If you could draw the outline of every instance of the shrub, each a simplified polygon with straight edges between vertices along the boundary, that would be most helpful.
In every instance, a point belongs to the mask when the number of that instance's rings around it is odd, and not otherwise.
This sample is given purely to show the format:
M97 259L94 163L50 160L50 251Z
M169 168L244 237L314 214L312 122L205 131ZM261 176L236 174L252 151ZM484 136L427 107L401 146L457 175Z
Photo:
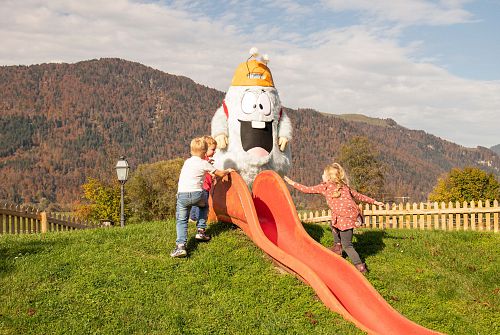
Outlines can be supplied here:
M107 183L94 178L88 178L87 182L82 185L84 203L76 205L74 210L77 217L81 219L90 220L97 222L104 219L111 220L116 223L120 221L120 186L116 180L110 183Z
M463 169L453 168L447 175L440 178L432 192L429 195L429 200L439 202L461 202L465 201L469 202L473 200L492 200L500 198L500 184L492 173L487 173L479 168L467 167Z
M127 185L127 195L129 207L134 218L145 220L163 220L175 215L176 197L177 187L179 175L183 164L183 159L174 159L172 160L164 161L148 164L141 164L133 173Z

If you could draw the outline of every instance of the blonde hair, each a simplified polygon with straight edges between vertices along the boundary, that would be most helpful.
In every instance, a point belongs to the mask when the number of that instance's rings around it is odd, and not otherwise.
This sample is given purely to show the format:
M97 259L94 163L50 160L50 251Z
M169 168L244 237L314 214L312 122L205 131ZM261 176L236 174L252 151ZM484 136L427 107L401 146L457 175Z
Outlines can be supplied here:
M192 140L190 145L191 155L202 156L207 152L208 146L207 142L201 137L197 137L199 138L195 138Z
M340 197L340 190L343 185L349 186L349 180L347 175L345 171L340 164L334 162L333 164L326 166L324 170L324 174L328 182L332 182L338 185L332 195L335 197Z
M206 142L208 147L214 146L217 147L217 143L215 139L213 137L206 135L204 137L203 135L203 140Z

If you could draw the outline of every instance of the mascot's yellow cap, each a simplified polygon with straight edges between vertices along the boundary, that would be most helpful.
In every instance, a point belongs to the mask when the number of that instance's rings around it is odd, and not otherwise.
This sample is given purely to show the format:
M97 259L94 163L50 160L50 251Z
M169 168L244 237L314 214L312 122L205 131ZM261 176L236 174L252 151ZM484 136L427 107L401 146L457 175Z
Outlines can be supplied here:
M247 61L240 64L236 70L231 83L232 86L257 86L274 87L272 76L270 70L264 62L253 59Z

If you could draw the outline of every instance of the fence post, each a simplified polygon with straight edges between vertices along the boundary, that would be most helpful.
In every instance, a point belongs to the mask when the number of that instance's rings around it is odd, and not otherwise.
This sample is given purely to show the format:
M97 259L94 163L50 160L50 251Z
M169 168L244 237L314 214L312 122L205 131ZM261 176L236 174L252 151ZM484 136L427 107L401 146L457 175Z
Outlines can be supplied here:
M47 215L48 214L44 211L40 213L41 222L41 233L44 234L47 232L48 224Z
M467 231L469 228L468 218L469 216L468 214L464 212L463 215L463 221L464 231ZM467 202L465 200L463 203L463 207L465 210L468 206Z
M491 231L490 214L489 209L490 211L490 201L486 199L485 206L488 210L488 211L485 215L485 219L486 229L487 231Z
M446 230L446 217L445 213L446 209L446 204L443 202L441 202L441 228L442 230Z
M473 201L472 200L470 204L471 212L471 229L474 231L476 231L476 217L474 211L473 213L475 206L475 202Z
M363 212L363 214L366 213L366 215L364 215L365 225L365 227L370 228L371 222L371 217L369 213L369 204L365 204Z
M481 212L479 212L478 215L478 229L481 231L485 230L484 229L483 217L483 213ZM482 200L479 200L478 203L478 208L481 209L483 208L483 204Z
M453 204L450 200L448 203L449 214L448 212L448 230L451 231L453 230L453 225L454 217L452 213L453 205Z
M392 220L392 228L395 229L397 228L398 223L398 219L396 214L393 214L396 212L397 208L397 204L394 203L391 208L391 211L393 211Z
M432 215L428 214L426 215L425 216L425 222L426 228L427 230L431 230L433 229L432 224ZM432 204L428 201L426 204L426 208L427 210L431 210L432 208Z
M459 201L456 201L455 204L455 208L458 209L457 212L455 216L456 230L460 230L461 226L462 226L461 222L460 205Z
M417 211L418 207L417 203L413 203L412 206L413 215L412 216L412 228L415 229L418 227L418 216L414 213Z
M495 212L493 216L493 224L494 232L498 232L499 230L499 213L497 212ZM498 200L494 200L493 205L496 208L500 207L499 206Z
M436 213L434 216L434 229L437 230L439 229L439 215L437 214L439 211L439 206L438 202L434 202L433 204L433 208Z
M410 226L410 218L411 218L409 213L410 211L410 204L408 201L406 204L406 211L407 213L405 215L405 220L406 228L408 229L412 228Z
M424 203L420 203L419 208L421 211L420 215L419 216L419 228L420 230L424 230L425 228L425 215L423 214L424 208Z
M400 211L399 222L399 228L404 228L404 219L405 215L403 213L403 203L399 203L398 207L399 213Z

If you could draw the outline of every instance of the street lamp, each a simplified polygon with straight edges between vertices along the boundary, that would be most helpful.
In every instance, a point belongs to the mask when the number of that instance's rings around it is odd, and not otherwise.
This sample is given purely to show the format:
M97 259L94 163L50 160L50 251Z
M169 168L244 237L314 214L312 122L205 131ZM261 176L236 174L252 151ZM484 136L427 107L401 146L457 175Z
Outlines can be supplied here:
M129 169L130 169L129 165L127 161L124 156L121 156L116 165L116 171L118 179L121 185L121 208L120 223L121 227L124 227L125 222L124 215L124 185L126 182L128 178Z

